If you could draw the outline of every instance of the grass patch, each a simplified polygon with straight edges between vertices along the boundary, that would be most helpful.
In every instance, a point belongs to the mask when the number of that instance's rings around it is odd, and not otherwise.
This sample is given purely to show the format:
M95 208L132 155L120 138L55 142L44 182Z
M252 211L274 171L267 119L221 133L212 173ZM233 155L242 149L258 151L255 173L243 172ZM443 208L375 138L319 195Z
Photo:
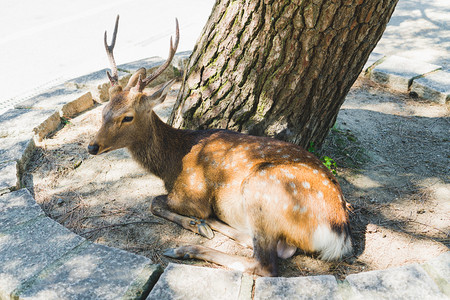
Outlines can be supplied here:
M349 168L355 171L361 168L366 163L369 161L369 157L366 151L353 133L348 129L341 129L338 125L334 125L330 131L321 148L314 153L320 158L328 168L335 171L338 166L344 168Z

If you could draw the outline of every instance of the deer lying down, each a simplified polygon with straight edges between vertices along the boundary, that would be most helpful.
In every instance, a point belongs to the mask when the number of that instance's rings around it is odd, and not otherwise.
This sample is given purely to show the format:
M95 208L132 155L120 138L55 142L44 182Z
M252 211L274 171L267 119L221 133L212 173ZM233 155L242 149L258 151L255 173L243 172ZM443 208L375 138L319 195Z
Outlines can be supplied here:
M277 257L290 258L298 248L310 253L318 253L320 258L326 260L337 260L352 252L348 214L340 186L329 170L314 156L298 146L271 138L251 136L225 130L202 130L196 131L175 129L161 121L152 109L164 100L173 80L149 97L142 90L169 65L175 53L179 39L179 30L177 21L175 43L170 42L169 59L157 70L146 78L146 70L141 68L131 78L124 89L118 83L117 69L113 55L118 23L117 17L111 47L107 44L105 31L105 46L111 64L112 74L107 73L111 83L109 103L104 107L101 128L88 146L89 153L95 155L126 147L134 159L148 171L160 177L164 182L169 195L155 197L151 204L151 213L172 221L189 230L209 238L213 237L212 229L219 231L243 244L253 248L253 258L248 258L230 255L199 245L191 245L168 250L163 254L176 258L197 258L263 276L277 276Z

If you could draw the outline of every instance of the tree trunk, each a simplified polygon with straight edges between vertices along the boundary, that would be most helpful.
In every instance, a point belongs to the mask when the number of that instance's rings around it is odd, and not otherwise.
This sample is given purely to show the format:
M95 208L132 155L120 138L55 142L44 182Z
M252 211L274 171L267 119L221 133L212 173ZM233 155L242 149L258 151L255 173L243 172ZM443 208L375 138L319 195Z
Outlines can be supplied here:
M190 58L174 110L169 121L175 127L192 129L225 128L257 135L268 135L307 147L310 142L320 146L336 119L339 110L350 88L360 73L371 52L383 33L398 0L347 0L341 1L319 0L290 1L272 0L250 0L242 1L218 0Z

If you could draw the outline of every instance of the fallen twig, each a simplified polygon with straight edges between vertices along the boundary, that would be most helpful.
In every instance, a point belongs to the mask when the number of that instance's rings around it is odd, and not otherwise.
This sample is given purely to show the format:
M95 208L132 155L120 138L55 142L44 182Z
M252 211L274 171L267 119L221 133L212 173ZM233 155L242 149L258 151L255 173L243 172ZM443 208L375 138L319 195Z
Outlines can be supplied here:
M139 224L163 224L157 221L133 221L135 222L120 223L107 225L100 227L96 228L86 232L80 233L80 235L86 235L91 233L94 232L108 228L115 227L132 225Z
M446 232L440 229L435 227L418 221L412 220L408 220L408 222L413 222L430 228L438 231L444 234L448 237L450 236L450 233L448 232Z

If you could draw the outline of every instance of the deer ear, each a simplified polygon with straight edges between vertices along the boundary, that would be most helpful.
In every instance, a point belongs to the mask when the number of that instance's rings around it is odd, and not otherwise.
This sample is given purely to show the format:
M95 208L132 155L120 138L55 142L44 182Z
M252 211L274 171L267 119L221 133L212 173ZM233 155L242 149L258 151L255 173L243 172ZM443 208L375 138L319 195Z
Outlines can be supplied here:
M139 80L139 77L144 78L145 78L146 74L146 69L144 68L140 68L131 76L128 82L126 88L125 86L124 91L128 91L136 85L138 80Z
M151 102L153 106L155 106L163 102L165 99L173 83L177 81L177 78L175 78L166 83L159 89L151 95L147 96L145 96L145 101L147 101Z

